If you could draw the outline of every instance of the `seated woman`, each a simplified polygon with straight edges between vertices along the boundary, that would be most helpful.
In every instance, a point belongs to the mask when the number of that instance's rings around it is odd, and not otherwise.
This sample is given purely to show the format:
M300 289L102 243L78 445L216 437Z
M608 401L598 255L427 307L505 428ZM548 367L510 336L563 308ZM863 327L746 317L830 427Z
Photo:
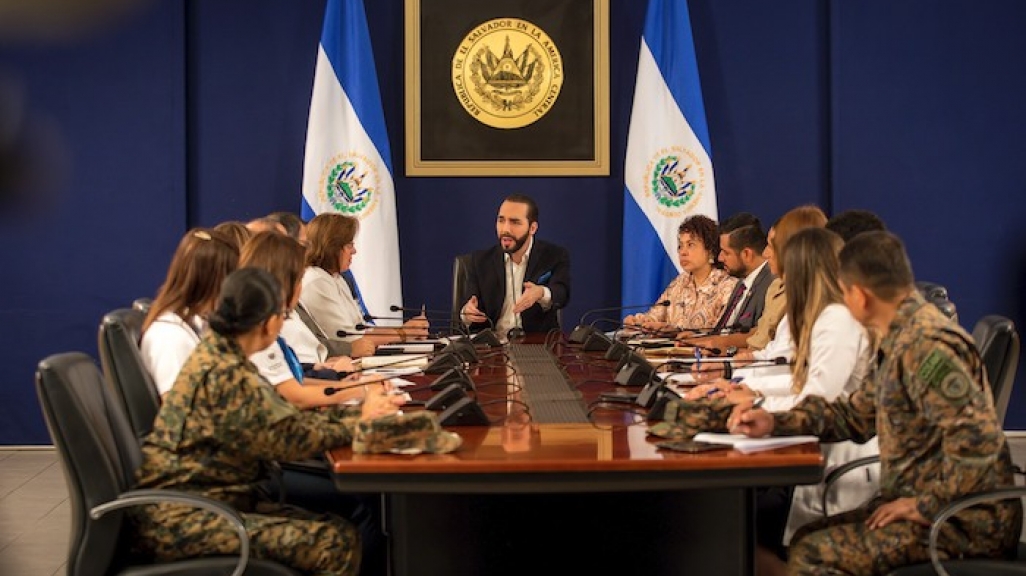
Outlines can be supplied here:
M744 375L744 385L721 381L697 386L686 395L686 399L725 397L731 403L751 402L756 396L766 396L762 407L771 411L786 411L807 395L819 395L829 400L852 393L860 385L868 370L871 349L867 333L845 306L838 278L838 258L843 242L839 236L823 228L807 228L796 233L791 237L784 252L784 282L787 299L786 313L776 336L793 341L793 365L755 369L738 368L736 375ZM775 498L777 491L768 489L760 495L757 540L761 548L757 556L759 565L771 570L783 568L782 547L798 527L824 515L819 506L824 484L795 487L793 497ZM877 486L874 476L863 473L846 475L832 488L830 513L854 508L872 496ZM849 442L822 445L827 469L861 457L878 454L876 438L862 445ZM769 498L780 506L770 508L764 504Z
M678 256L683 272L669 284L660 297L658 301L669 301L669 306L656 306L643 313L628 315L623 323L657 332L678 332L682 330L701 330L713 327L723 312L738 281L722 269L717 257L719 252L719 237L717 225L713 220L703 215L694 215L685 219L678 228Z
M247 357L275 342L284 317L281 286L264 270L241 268L225 279L215 310L209 316L210 329L190 356L160 410L152 431L142 448L142 464L136 473L137 489L164 488L181 490L224 501L241 512L251 539L253 557L275 560L305 573L357 574L361 563L359 535L352 523L336 515L312 513L297 507L278 507L258 489L272 460L292 460L311 457L327 449L352 442L356 423L396 412L401 399L380 393L370 394L361 405L343 410L301 411L278 397L263 380ZM239 541L233 528L223 519L191 507L168 503L135 508L129 513L136 529L135 547L159 561L206 555L238 553Z
M300 409L331 405L362 398L365 391L360 388L347 388L339 382L339 372L353 372L353 365L349 358L334 358L326 365L326 350L314 335L292 311L298 303L301 292L305 250L295 239L275 232L259 232L245 245L238 266L263 269L271 273L283 288L287 314L280 335L274 343L250 357L263 377L287 400ZM286 337L285 325L290 325L291 336ZM304 363L303 358L308 360L316 358L316 362Z
M335 213L324 213L316 216L308 223L306 229L308 245L306 260L307 267L303 277L300 304L312 318L320 332L330 339L337 337L354 343L351 356L364 356L372 354L377 345L427 337L428 323L424 315L414 318L397 328L364 328L368 322L365 318L353 289L342 276L349 269L356 251L355 242L359 221L351 217Z
M225 221L216 225L213 229L223 233L233 239L240 252L246 243L252 236L253 232L247 228L242 221Z
M182 366L200 340L206 326L205 316L213 307L223 279L236 268L240 252L231 238L220 232L210 229L197 228L187 232L180 242L173 257L165 280L157 294L144 321L140 349L143 362L156 384L159 394L164 395L169 391Z
M813 205L804 205L792 209L779 218L770 229L767 236L768 241L763 253L773 274L777 277L767 290L764 311L753 334L747 337L747 347L739 349L734 356L738 361L775 358L779 356L790 358L792 354L792 341L788 332L780 333L780 327L786 328L782 321L786 311L787 297L784 282L785 273L783 259L788 240L799 231L808 228L823 228L828 220L821 209ZM727 349L741 346L736 338L746 338L744 334L687 339L690 344ZM692 372L696 381L705 382L722 377L722 365L711 363L693 365Z

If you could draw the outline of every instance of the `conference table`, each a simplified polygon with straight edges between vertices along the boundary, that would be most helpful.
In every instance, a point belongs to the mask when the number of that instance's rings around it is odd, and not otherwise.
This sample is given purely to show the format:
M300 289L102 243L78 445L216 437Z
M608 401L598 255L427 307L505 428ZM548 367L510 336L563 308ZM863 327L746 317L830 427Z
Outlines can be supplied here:
M597 403L600 392L614 390L615 363L564 340L529 335L526 342L484 353L471 372L478 401L493 423L488 426L450 426L464 438L462 448L450 454L355 454L348 448L335 448L327 454L336 486L343 492L383 494L384 527L389 539L390 572L395 576L541 574L749 575L753 573L754 527L754 493L756 487L818 483L823 475L823 461L816 443L751 454L728 450L691 454L660 450L646 432L645 415L634 408ZM561 373L563 392L531 388L532 379L545 379L545 354ZM544 407L566 402L569 391L581 408L567 418ZM541 358L543 372L531 368Z

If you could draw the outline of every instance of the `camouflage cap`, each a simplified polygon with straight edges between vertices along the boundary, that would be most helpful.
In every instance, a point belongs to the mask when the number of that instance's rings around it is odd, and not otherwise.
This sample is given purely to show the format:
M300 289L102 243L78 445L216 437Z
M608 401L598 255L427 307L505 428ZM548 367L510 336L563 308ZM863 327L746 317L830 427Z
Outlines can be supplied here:
M716 432L725 431L726 427L726 421L733 409L733 405L722 398L710 399L702 399L692 401L674 399L666 404L663 421L649 425L647 430L648 434L669 439L690 439L699 432L708 431Z
M359 422L353 444L353 452L358 453L381 453L418 454L423 452L436 453L449 453L460 447L463 439L457 434L442 429L434 412L426 411L418 411L410 413L399 413Z

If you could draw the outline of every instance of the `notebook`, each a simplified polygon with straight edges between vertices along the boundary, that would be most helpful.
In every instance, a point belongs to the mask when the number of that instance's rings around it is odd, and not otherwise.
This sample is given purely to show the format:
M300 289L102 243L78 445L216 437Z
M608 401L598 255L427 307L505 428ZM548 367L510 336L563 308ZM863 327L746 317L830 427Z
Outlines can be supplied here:
M819 442L819 437L809 435L789 436L774 436L762 438L753 438L740 434L710 433L700 433L694 436L694 441L731 445L736 450L745 454L771 450L801 444Z

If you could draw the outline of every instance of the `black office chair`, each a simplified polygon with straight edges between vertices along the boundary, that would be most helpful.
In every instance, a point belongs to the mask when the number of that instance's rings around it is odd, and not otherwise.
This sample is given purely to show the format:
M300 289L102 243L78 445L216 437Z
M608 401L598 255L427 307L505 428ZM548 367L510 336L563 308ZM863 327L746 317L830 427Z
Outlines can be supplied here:
M119 400L122 408L128 416L132 428L137 438L144 438L151 430L160 406L160 396L152 377L143 363L139 347L143 323L146 313L134 307L114 310L103 316L98 333L98 347L101 363L106 380L115 397Z
M958 323L957 306L950 300L947 288L937 283L926 281L917 281L916 286L919 291L926 300L934 305L947 316Z
M274 562L249 558L249 539L242 519L233 508L216 500L173 490L131 490L133 473L141 461L140 446L119 403L105 386L98 367L92 358L80 352L67 352L46 357L37 366L35 386L46 423L63 468L72 510L71 542L67 560L67 575L72 576L110 575L161 576L184 574L271 576L298 576L298 572ZM234 527L240 538L240 553L236 556L215 556L160 563L129 553L131 530L124 518L124 508L161 502L172 502L194 506L224 517Z
M1025 497L1026 493L1026 486L1017 486L996 489L986 492L970 495L954 501L940 510L932 524L929 536L930 562L902 567L890 572L887 576L987 576L1026 575L1026 542L1019 541L1017 557L1013 559L988 559L984 558L941 560L937 548L937 540L943 526L952 516L969 507L986 502Z
M468 280L471 258L471 253L456 256L454 260L453 269L452 294L452 309L451 322L454 332L457 332L456 327L462 326L462 321L460 313L464 304L470 296L466 292L466 287Z
M154 299L146 297L141 297L136 299L132 303L132 308L140 311L144 313L144 315L148 313Z
M980 353L991 388L995 407L1000 422L1004 422L1019 361L1020 347L1020 338L1014 323L1011 319L1000 315L988 315L981 318L975 325L972 335Z

